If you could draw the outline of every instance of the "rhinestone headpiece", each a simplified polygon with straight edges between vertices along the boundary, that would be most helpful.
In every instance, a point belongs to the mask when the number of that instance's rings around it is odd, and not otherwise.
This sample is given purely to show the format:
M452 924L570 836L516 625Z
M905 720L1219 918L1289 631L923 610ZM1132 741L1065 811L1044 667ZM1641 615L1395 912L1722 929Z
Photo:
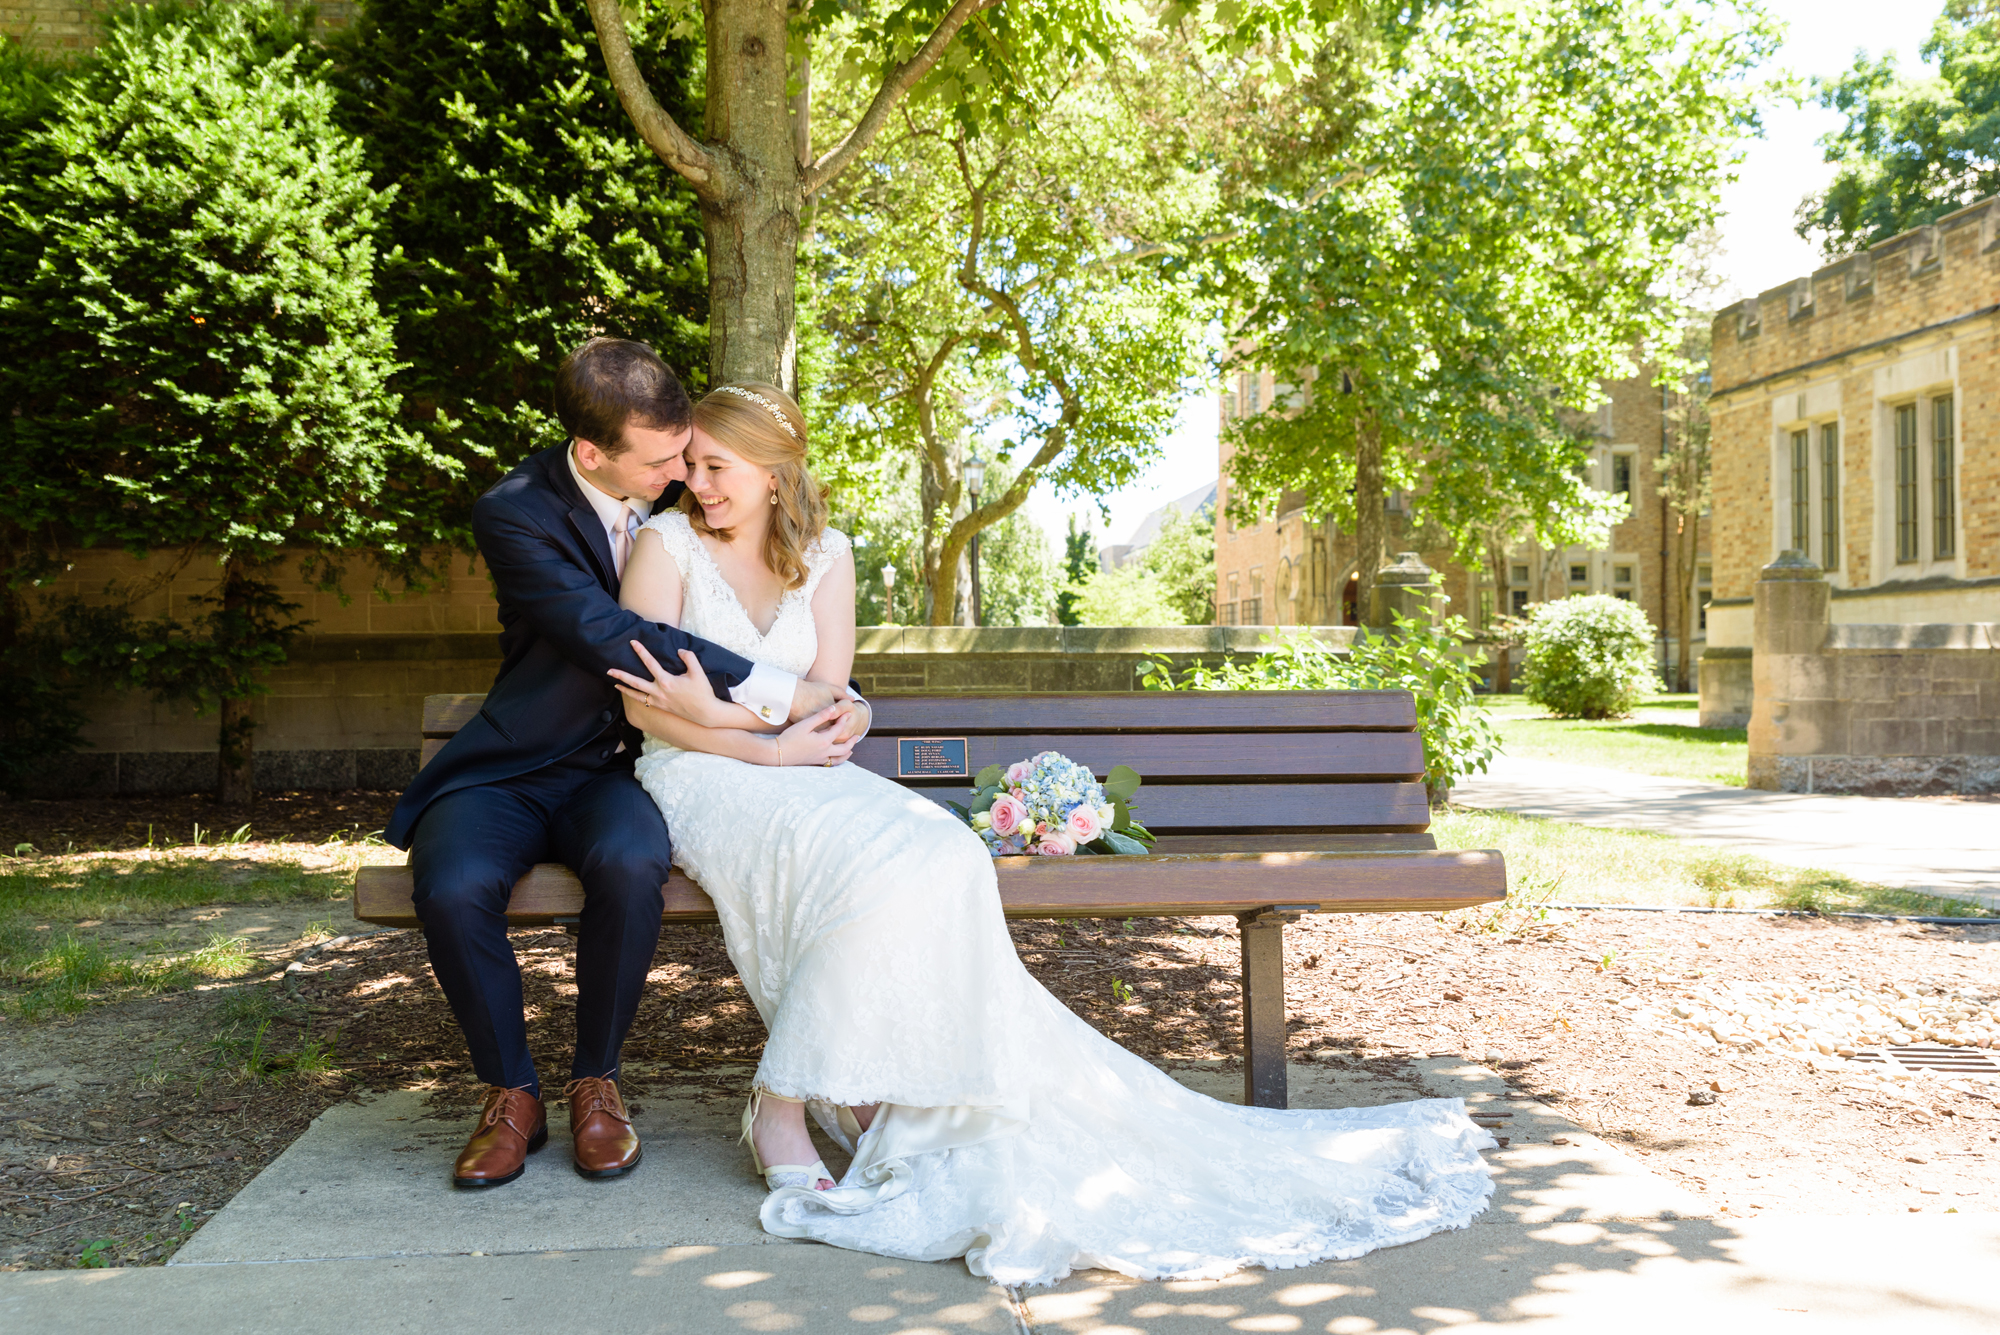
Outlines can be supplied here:
M764 407L794 440L799 439L798 433L788 416L778 404L767 397L747 389L734 385L716 386L717 392L727 393L750 401Z

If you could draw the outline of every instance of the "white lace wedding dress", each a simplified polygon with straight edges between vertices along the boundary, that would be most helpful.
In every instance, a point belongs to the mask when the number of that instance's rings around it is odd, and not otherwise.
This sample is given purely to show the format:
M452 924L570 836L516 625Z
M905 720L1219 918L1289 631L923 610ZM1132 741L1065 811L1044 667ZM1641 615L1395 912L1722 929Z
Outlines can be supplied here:
M713 896L731 957L770 1034L755 1085L809 1103L819 1123L856 1154L835 1190L782 1189L767 1196L760 1215L767 1231L915 1261L964 1256L972 1271L1007 1285L1053 1283L1074 1269L1104 1268L1143 1278L1217 1276L1248 1265L1284 1268L1351 1256L1465 1225L1485 1207L1493 1186L1479 1151L1495 1144L1454 1098L1323 1112L1243 1108L1198 1095L1096 1032L1032 979L1018 959L1002 916L992 862L981 840L941 806L857 766L767 768L648 741L636 772L665 814L677 862ZM828 530L810 553L807 585L787 595L769 632L760 635L681 513L648 522L677 563L684 585L682 628L748 657L802 675L817 656L809 598L848 540ZM836 1105L884 1104L857 1148L838 1131Z

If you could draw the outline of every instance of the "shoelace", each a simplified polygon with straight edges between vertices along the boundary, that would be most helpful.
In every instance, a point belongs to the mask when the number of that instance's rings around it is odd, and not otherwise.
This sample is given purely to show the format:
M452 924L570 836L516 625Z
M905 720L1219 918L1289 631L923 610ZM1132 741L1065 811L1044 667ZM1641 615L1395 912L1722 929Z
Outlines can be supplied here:
M619 1106L614 1085L604 1078L578 1078L565 1086L564 1095L572 1099L572 1116L579 1122L600 1111L621 1122L629 1123L629 1119Z
M496 1124L503 1123L525 1139L529 1134L513 1121L512 1117L504 1114L510 1095L519 1091L495 1087L489 1095L482 1114L481 1127L482 1132L492 1129Z

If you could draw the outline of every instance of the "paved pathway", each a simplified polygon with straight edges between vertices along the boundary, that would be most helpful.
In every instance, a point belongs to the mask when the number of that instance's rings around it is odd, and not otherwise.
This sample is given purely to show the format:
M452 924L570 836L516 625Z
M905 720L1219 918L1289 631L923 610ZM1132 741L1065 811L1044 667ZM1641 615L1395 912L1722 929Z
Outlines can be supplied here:
M55 1334L198 1329L206 1335L359 1335L564 1329L598 1332L739 1332L1069 1335L1228 1335L1236 1331L1502 1331L1536 1335L1773 1330L1951 1335L2000 1329L2000 1215L1710 1218L1708 1204L1535 1101L1510 1097L1493 1072L1446 1057L1413 1062L1399 1076L1293 1067L1296 1106L1369 1104L1433 1094L1506 1114L1510 1147L1491 1153L1498 1188L1492 1207L1468 1229L1347 1261L1205 1282L1143 1283L1093 1271L1045 1291L1014 1292L978 1281L960 1262L915 1263L768 1238L754 1224L759 1191L731 1143L734 1108L693 1098L644 1099L648 1153L638 1172L615 1183L585 1183L569 1172L560 1129L520 1182L494 1193L452 1193L442 1169L464 1125L425 1119L413 1094L332 1108L195 1237L167 1268L0 1274L0 1330ZM1241 1078L1202 1068L1176 1073L1194 1087L1226 1097Z
M1859 880L2000 904L2000 804L1768 792L1591 767L1502 756L1489 772L1453 788L1452 801L1469 807L1511 811L1605 828L1647 830L1754 854L1784 864L1842 872Z

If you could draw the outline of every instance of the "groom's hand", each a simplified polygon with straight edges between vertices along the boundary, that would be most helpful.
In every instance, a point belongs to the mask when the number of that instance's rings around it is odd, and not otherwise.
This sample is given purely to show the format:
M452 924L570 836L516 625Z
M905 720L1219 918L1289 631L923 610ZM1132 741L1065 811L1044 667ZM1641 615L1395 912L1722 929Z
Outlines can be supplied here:
M799 722L818 713L847 698L846 688L801 678L794 689L789 718L791 722Z
M629 699L704 726L724 726L712 718L719 704L697 659L690 651L682 650L680 655L686 670L677 674L666 671L641 643L635 640L629 643L652 676L650 681L615 669L607 670L618 683L617 689Z
M835 726L833 730L833 740L844 742L856 741L867 732L871 719L871 712L864 702L850 698L838 702L835 707Z

